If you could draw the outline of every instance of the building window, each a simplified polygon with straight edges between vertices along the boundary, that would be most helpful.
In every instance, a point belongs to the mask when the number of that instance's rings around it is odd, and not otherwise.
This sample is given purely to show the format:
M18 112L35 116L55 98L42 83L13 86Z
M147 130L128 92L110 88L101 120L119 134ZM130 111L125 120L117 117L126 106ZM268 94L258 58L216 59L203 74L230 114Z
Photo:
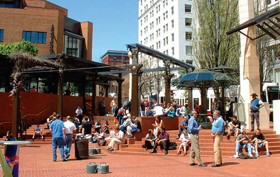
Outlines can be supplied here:
M166 33L168 30L168 24L164 25L166 26Z
M173 56L174 54L174 47L171 48L172 54Z
M174 33L171 34L172 40L173 43L174 41Z
M267 0L267 3L268 5L271 4L271 0Z
M191 26L192 22L192 19L190 18L185 18L185 26Z
M191 55L192 51L192 46L186 46L186 55Z
M125 61L126 61L126 57L122 57L122 60Z
M4 30L2 29L0 29L0 42L4 42L3 41Z
M185 32L185 36L186 40L191 40L192 38L192 32Z
M171 13L173 16L174 12L174 6L172 6L171 9Z
M174 28L174 20L172 20L171 23L171 27Z
M83 52L83 39L76 38L65 34L64 37L64 46L63 50L64 50L63 52L70 56L76 57L78 58L82 58Z
M190 13L191 11L191 5L189 5L185 4L185 11L186 13Z
M168 51L167 49L165 53L168 55Z
M27 31L23 31L22 39L26 41L29 41L33 43L37 43L46 44L46 37L47 33L45 32L41 32Z
M166 45L168 45L168 37L166 37Z
M114 61L118 60L117 59L116 55L115 57L114 55Z
M168 17L168 11L166 11L165 15L166 13L166 20Z

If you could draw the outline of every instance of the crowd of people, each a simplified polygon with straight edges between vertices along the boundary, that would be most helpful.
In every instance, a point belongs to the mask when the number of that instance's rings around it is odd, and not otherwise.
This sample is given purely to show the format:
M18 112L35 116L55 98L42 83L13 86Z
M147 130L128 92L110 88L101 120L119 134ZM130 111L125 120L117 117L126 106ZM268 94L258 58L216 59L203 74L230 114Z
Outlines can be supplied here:
M63 161L67 161L70 155L72 141L74 132L81 133L84 135L92 135L91 142L102 146L106 145L106 140L109 141L108 146L109 151L116 150L115 145L117 145L125 143L125 137L130 138L134 137L134 132L141 132L141 124L137 117L130 115L130 110L126 106L118 108L117 104L112 104L112 110L116 119L113 125L110 126L107 120L102 124L98 119L93 126L92 122L87 116L83 116L83 111L79 106L75 112L76 116L73 118L67 115L67 120L63 122L59 114L54 113L47 118L47 125L52 135L53 161L57 161L56 149L59 147L61 155ZM149 153L157 153L158 147L164 150L167 155L171 143L168 132L166 132L165 125L162 116L172 117L174 116L167 116L173 114L183 116L183 119L178 126L178 134L177 138L182 142L177 150L177 155L186 155L189 148L190 150L190 165L195 165L195 158L197 156L198 166L202 167L206 166L201 159L200 155L199 140L199 133L202 128L197 123L198 114L196 110L190 111L188 104L182 107L175 101L171 104L167 104L165 110L162 105L156 103L150 108L150 102L143 100L140 107L142 116L150 115L155 117L155 121L151 126L145 138L145 143L144 148L153 150ZM221 144L226 128L228 130L227 137L234 136L236 143L235 158L239 158L243 148L248 150L248 157L253 157L254 152L256 157L260 156L258 152L259 148L265 148L268 157L270 156L268 143L266 140L259 127L259 122L258 111L264 104L258 99L256 94L252 94L251 111L251 116L255 118L257 127L255 134L250 139L245 131L241 129L241 124L236 115L232 115L232 119L224 119L218 109L218 102L214 101L213 116L210 120L212 123L212 133L214 148L214 157L215 161L212 167L218 167L223 165L222 161ZM37 136L44 139L42 129L38 123L34 130L33 139ZM254 118L252 124L251 131L254 131ZM8 138L12 136L7 134ZM110 135L106 138L106 134Z

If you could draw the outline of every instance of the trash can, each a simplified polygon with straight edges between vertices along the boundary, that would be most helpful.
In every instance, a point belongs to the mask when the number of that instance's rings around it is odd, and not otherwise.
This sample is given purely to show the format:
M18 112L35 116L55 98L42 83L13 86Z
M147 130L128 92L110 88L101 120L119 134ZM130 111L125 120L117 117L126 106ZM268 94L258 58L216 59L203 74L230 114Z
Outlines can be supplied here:
M75 155L76 159L80 160L81 159L87 159L89 156L89 146L88 148L89 141L88 139L84 139L80 140L76 139L75 142Z

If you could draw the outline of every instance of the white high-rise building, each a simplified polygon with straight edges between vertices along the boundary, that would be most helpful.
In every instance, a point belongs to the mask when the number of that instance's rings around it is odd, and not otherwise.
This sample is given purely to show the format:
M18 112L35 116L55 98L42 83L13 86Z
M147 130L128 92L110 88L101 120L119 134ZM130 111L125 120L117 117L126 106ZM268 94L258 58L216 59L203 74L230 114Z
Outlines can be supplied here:
M192 0L139 0L139 19L138 17L139 25L139 38L139 43L159 51L176 58L188 63L192 64L192 58L191 54L192 48L192 23L193 15ZM174 99L178 99L180 104L185 104L184 91L175 91ZM180 71L178 71L173 73L175 74L174 78L178 77ZM160 97L164 96L164 90L161 90ZM163 66L163 62L159 62L159 66ZM156 67L157 63L153 66Z

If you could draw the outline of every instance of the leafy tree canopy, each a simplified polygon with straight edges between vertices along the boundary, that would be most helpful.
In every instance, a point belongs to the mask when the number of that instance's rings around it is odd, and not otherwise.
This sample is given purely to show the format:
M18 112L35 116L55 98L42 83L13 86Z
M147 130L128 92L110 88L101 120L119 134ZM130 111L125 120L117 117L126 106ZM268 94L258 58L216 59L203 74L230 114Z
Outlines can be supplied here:
M0 45L0 54L3 55L8 55L14 52L28 53L34 56L37 56L38 54L38 49L35 45L28 41L24 41L24 40L20 42L6 44Z

